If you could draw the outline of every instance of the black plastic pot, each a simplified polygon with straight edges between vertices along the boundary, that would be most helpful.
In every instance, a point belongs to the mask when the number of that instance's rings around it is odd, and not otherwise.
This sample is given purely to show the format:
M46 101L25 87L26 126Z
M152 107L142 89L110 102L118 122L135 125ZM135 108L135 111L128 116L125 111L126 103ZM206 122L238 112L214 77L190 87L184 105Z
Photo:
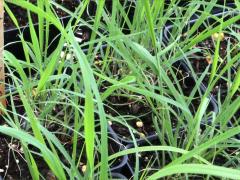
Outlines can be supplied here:
M113 179L116 179L127 180L127 179L123 174L117 173L113 173L111 174Z
M20 38L19 36L20 32L22 33L24 38L26 41L30 41L31 39L29 26L22 26L24 27L20 27L20 29L15 28L6 30L4 32L4 42L5 46L4 49L9 51L15 55L17 59L24 59L24 53L22 43L20 42ZM56 46L58 42L59 38L58 38L60 33L58 29L53 25L50 25L49 30L52 33L49 33L49 39L50 45L48 49L50 53L51 52L52 52ZM62 24L66 25L70 18L71 17L67 16L62 18L61 19ZM38 23L34 24L34 27L38 33Z
M111 168L110 169L111 172L121 172L124 168L125 173L126 173L130 176L134 175L133 174L133 170L128 161L129 159L128 160L128 155L124 155L122 158L121 162L117 165ZM120 150L124 150L128 148L127 147L121 140L121 139L118 135L112 128L109 124L108 129L109 133L111 136L119 146L120 148Z

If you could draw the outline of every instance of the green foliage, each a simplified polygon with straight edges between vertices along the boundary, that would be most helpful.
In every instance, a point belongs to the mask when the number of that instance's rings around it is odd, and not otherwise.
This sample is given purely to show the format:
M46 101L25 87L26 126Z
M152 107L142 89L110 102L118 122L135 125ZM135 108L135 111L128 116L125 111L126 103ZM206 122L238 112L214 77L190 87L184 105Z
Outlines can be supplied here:
M0 132L6 135L19 140L24 151L24 155L33 179L40 179L41 173L35 156L39 156L58 179L91 179L96 178L104 180L111 176L110 168L112 163L125 155L133 154L135 160L134 179L157 179L165 177L183 178L190 178L197 174L209 179L216 176L224 178L240 179L239 156L234 157L228 152L232 148L239 149L239 141L234 137L240 133L239 121L240 97L240 74L239 63L240 53L232 53L239 45L238 41L233 46L229 40L227 60L224 66L220 61L220 39L214 44L213 55L213 65L209 66L200 75L195 71L192 64L196 63L192 57L203 49L198 48L199 43L211 37L214 33L223 32L236 39L240 39L240 35L233 30L240 27L234 23L240 20L240 15L235 13L236 9L217 4L217 0L212 0L207 3L203 0L191 1L185 6L180 6L179 0L174 0L170 2L145 0L141 1L114 0L109 8L108 1L103 0L95 1L97 5L96 15L87 18L83 15L92 1L88 0L81 1L75 12L71 12L54 1L38 1L34 5L27 0L6 0L5 9L19 30L19 36L24 49L25 59L18 59L10 52L4 51L5 62L8 72L8 76L13 80L8 84L13 89L5 95L10 99L11 110L0 107L5 113L3 118L9 127L0 126ZM148 116L151 121L150 125L157 134L157 146L149 142L144 146L140 146L135 142L139 137L138 129L131 124L143 116L121 111L121 107L112 106L110 97L127 98L127 103L133 101L149 109ZM107 128L109 122L120 125L129 131L129 139L135 144L131 149L121 150L109 154L108 148L111 143ZM19 24L11 11L10 4L14 4L27 10L31 39L26 40L19 28ZM183 83L186 77L178 78L184 75L173 64L183 58L189 68L195 82L190 89L190 93L186 95ZM226 97L218 96L218 112L209 111L210 105L209 95L213 92L217 84L222 81L229 85L225 90ZM74 36L78 24L89 28L92 32L89 41L79 44ZM54 49L50 54L50 26L55 26L59 31L59 41ZM139 154L145 152L154 153L153 158L144 169L140 169L140 161ZM56 6L71 16L67 25L63 25L55 11ZM222 17L216 17L209 12L215 7L221 7L230 11ZM169 23L174 24L169 33L169 42L164 42L164 27ZM19 95L24 115L17 111L18 107L13 100L15 95ZM199 14L199 19L191 26L187 26L191 16L195 13ZM39 25L36 31L31 14L37 15ZM61 57L61 51L73 53L71 58ZM220 167L215 157L224 157L225 163ZM209 82L204 93L200 89L201 82ZM81 172L82 162L85 158L87 167L86 172ZM213 27L208 21L209 16L216 20ZM232 129L227 125L230 120L234 123ZM101 54L101 59L94 60L97 54ZM66 138L71 149L64 145ZM235 73L231 72L233 67L237 69ZM114 113L109 113L107 109L111 109ZM205 119L212 119L209 124ZM205 122L204 130L200 127ZM51 131L52 126L58 129ZM85 52L84 47L90 47ZM184 131L184 137L179 136ZM181 37L185 32L186 38Z

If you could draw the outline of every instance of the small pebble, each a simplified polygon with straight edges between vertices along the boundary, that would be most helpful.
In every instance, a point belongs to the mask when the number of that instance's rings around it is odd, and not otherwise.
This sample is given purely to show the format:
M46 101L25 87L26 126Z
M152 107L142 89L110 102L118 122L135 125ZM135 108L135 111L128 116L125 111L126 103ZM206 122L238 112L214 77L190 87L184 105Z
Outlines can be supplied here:
M138 121L137 120L136 125L138 128L142 128L143 126L143 122L142 121Z
M206 60L208 64L212 64L212 58L209 54L207 57L206 55Z
M69 52L66 56L66 60L70 60L72 57L72 56Z
M60 56L62 58L64 58L65 54L64 50L63 52L62 50Z
M81 168L81 169L83 173L86 172L87 168L86 164L85 166L84 164Z
M112 121L108 121L109 126L112 126Z

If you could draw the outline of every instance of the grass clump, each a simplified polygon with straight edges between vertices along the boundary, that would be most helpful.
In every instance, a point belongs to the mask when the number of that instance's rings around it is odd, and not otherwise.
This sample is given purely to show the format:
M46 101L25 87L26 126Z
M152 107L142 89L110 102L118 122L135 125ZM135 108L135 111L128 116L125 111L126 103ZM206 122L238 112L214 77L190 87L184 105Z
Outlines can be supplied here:
M132 179L156 179L168 177L179 178L201 178L211 179L215 177L236 179L240 177L238 152L239 148L239 109L240 105L239 88L240 81L239 60L240 53L235 49L239 47L239 22L240 17L237 7L229 6L225 3L217 4L216 0L208 2L201 0L183 3L177 0L168 1L114 1L110 2L102 0L96 1L83 0L73 13L54 1L38 1L34 4L26 0L6 0L5 9L19 30L20 42L12 42L22 44L25 58L19 59L8 50L3 53L10 80L7 85L11 87L6 96L9 101L9 107L1 109L5 112L2 117L6 125L0 127L0 133L20 141L32 179L45 179L43 171L39 168L38 163L44 163L46 168L58 179L103 179L114 178L113 165L122 157L127 156L132 162L128 162L132 169ZM9 7L11 3L27 10L30 33L30 40L26 39ZM79 28L86 29L91 33L87 42L79 43L75 36ZM64 25L57 15L56 6L70 16L68 23ZM97 3L96 15L82 16L89 8L91 3ZM50 39L52 26L59 30L58 38ZM213 58L211 63L204 64L206 51ZM212 39L213 34L225 32L223 39ZM34 27L33 14L38 17L38 30ZM125 142L132 145L127 150L118 145ZM216 10L225 11L220 17L211 13ZM118 137L114 138L109 129L114 129ZM154 135L154 141L147 138ZM57 45L51 50L52 43ZM194 17L198 19L191 24ZM145 140L142 144L138 139Z

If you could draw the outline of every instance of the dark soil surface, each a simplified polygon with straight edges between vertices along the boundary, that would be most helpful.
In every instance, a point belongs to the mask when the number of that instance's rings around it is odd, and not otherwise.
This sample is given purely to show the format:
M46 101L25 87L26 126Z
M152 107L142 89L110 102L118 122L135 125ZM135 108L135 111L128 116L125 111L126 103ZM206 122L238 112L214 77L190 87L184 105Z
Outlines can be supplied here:
M26 164L24 159L24 155L22 151L20 143L16 141L11 141L11 139L7 138L4 136L0 135L0 175L6 179L12 180L15 179L31 179L31 177L28 171L25 171L28 169L27 164Z
M9 3L9 7L17 19L20 27L22 26L26 26L28 23L27 11L24 9ZM56 0L56 2L65 8L66 8L71 11L74 12L75 8L79 5L79 0ZM11 29L16 27L15 26L11 19L7 13L5 13L4 20L4 26L5 30ZM59 8L55 7L55 10L57 14L60 18L65 16L68 15L67 13ZM33 22L36 23L37 23L38 20L37 20L36 16L32 16L33 18ZM31 0L29 1L35 4L36 4L37 0Z

